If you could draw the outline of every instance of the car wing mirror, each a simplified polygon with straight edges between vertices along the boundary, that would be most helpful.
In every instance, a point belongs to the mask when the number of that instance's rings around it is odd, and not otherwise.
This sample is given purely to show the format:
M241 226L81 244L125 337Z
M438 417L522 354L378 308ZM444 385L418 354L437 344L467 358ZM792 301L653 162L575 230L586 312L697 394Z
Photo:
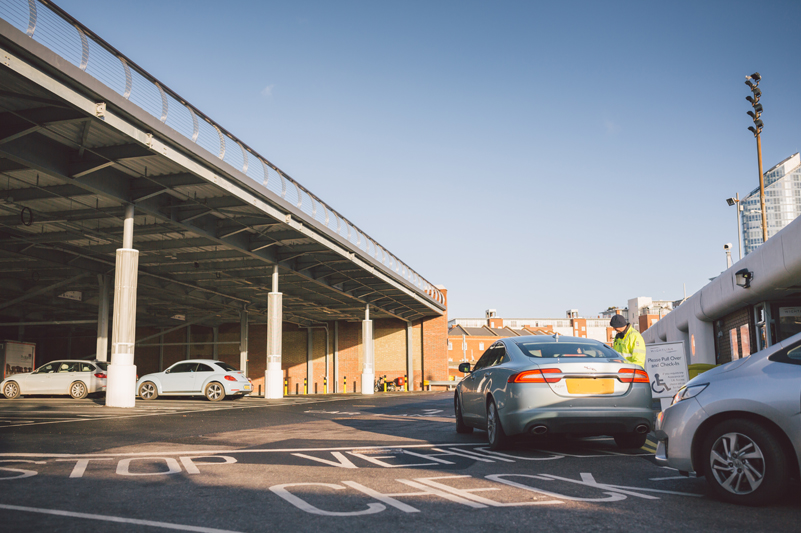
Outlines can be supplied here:
M459 372L466 373L470 373L471 371L471 367L470 363L464 362L466 363L460 363L458 368Z

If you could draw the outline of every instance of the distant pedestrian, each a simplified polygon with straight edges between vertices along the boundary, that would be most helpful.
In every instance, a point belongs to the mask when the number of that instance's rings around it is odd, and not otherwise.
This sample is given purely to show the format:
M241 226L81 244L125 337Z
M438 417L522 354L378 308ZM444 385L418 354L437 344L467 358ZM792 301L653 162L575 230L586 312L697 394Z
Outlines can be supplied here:
M622 315L617 314L612 317L609 325L617 332L612 346L614 350L622 354L625 360L631 363L636 364L644 368L646 351L644 339L639 332L632 327Z

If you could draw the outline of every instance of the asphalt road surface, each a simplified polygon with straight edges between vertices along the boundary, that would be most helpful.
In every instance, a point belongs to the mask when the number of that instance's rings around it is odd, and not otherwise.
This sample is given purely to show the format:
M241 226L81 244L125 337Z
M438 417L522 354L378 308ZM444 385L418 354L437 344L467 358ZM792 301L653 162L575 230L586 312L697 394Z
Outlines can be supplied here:
M215 403L193 399L138 401L134 409L106 408L101 399L38 398L0 399L0 531L185 531L206 532L313 531L317 532L404 531L708 531L798 531L801 523L801 490L794 484L785 499L763 508L738 507L708 498L704 479L687 478L654 462L652 443L639 450L621 452L609 438L522 440L501 454L489 451L484 431L462 436L455 433L451 393L389 393L372 396L346 395L292 397L282 400L245 399Z

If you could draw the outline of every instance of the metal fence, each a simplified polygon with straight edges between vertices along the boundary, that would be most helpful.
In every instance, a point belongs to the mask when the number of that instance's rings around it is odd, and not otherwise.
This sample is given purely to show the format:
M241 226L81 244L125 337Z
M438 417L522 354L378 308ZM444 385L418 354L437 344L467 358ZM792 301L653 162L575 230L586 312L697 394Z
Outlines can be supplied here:
M315 195L150 75L49 0L0 0L0 17L19 30L82 70L205 150L266 187L288 204L311 216L315 220L405 279L434 301L445 304L442 293L422 277Z

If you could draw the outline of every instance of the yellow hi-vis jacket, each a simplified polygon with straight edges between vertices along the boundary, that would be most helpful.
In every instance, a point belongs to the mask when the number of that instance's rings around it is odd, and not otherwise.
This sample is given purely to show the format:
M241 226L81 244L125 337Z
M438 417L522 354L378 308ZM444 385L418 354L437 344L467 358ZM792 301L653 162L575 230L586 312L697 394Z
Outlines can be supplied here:
M640 333L633 328L630 324L622 338L615 337L613 345L613 349L623 355L625 360L631 363L636 364L644 368L646 351L644 340Z

